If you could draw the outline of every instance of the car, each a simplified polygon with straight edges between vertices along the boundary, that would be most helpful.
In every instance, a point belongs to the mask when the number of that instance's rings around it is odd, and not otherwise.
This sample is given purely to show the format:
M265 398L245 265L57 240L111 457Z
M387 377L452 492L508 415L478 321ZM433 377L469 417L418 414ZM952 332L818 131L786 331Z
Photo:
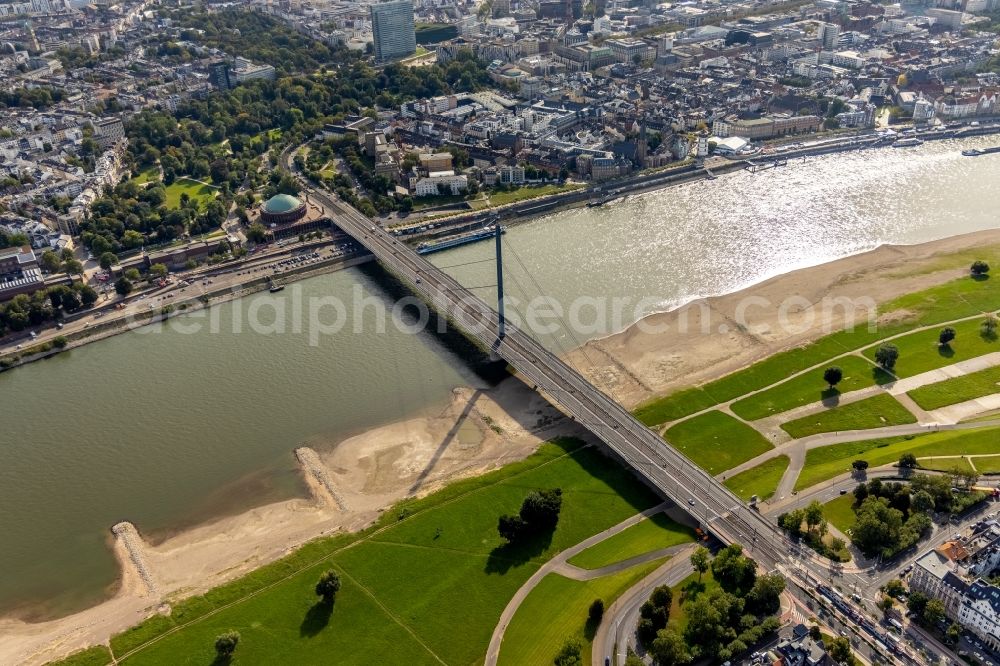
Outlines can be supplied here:
M421 278L419 277L418 276L415 280L416 284L421 284Z
M693 507L694 506L696 506L696 502L693 498L689 498L688 500L688 504Z
M842 496L847 494L849 490L845 489L841 489L838 493Z

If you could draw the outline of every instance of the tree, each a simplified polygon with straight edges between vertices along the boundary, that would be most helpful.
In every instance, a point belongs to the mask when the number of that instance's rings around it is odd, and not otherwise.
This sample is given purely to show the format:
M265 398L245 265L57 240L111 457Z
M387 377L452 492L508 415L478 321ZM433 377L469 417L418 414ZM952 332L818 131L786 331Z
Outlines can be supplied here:
M240 634L236 631L230 631L216 637L215 644L215 650L217 655L220 660L227 661L232 657L236 649L240 639Z
M253 223L248 229L246 233L248 240L258 243L263 242L267 236L267 230L259 223Z
M900 458L898 464L900 468L907 469L915 469L918 465L917 460L915 455L911 453L904 453Z
M984 276L989 272L990 268L987 262L980 260L975 260L971 266L970 271L973 276Z
M810 531L814 528L818 528L824 524L823 508L819 501L814 500L806 507L805 520L807 527Z
M125 277L121 277L115 282L114 287L117 293L123 296L127 295L133 291L133 283Z
M822 640L822 633L820 628L818 624L811 624L809 627L809 631L810 637L814 640Z
M700 546L690 555L690 561L693 567L698 573L699 584L703 574L708 571L710 562L710 551L704 547Z
M753 587L756 577L756 566L754 562L742 554L742 546L738 544L731 544L718 552L712 562L711 567L714 579L727 591L747 591Z
M640 619L637 632L639 638L645 645L650 646L660 630L666 628L669 618L672 601L672 589L666 585L662 585L655 588L650 597L640 608Z
M168 269L166 265L161 263L155 263L157 264L152 264L149 270L149 274L154 277L159 278L165 277L168 273Z
M759 615L770 615L778 611L780 607L780 594L785 590L785 580L780 574L767 574L757 577L753 587L747 597L747 610Z
M993 315L989 315L982 323L980 328L982 337L992 340L997 337L998 322L997 317Z
M663 629L658 632L649 649L651 655L658 666L677 666L688 663L692 660L692 656L682 636L672 629Z
M912 592L907 601L907 606L908 610L918 617L922 617L927 606L930 600L923 592Z
M583 666L582 653L582 644L578 638L571 638L566 641L554 660L554 666Z
M124 277L133 283L138 281L142 278L138 270L134 268L130 268L124 271Z
M62 262L59 256L51 250L48 250L41 254L40 262L44 270L50 273L58 272Z
M867 461L858 459L852 462L852 467L855 471L860 472L866 471L870 464Z
M103 252L99 259L99 265L104 270L109 270L113 266L119 263L118 257L113 252Z
M899 357L899 352L897 347L890 343L883 343L877 350L875 356L876 362L884 369L888 371L892 371Z
M826 647L829 655L837 664L850 664L854 662L853 654L852 654L849 640L842 636L831 639Z
M599 599L595 599L589 608L588 613L588 620L595 625L599 624L603 616L605 608L603 600Z
M63 265L63 270L68 276L79 275L83 275L83 264L79 261L71 258L65 261Z
M513 515L502 515L498 520L498 534L509 543L513 543L521 537L525 530L525 523L519 516Z
M884 614L891 610L893 606L893 601L891 597L887 596L882 596L878 603L878 607Z
M892 579L883 586L883 590L889 597L898 598L903 594L905 588L901 580L897 579Z
M938 599L930 599L927 603L922 616L925 623L930 626L935 626L946 617L944 603Z
M954 328L950 327L946 327L940 331L939 336L939 346L947 346L954 340L956 336L956 332Z
M855 504L859 505L868 497L869 493L867 485L863 483L859 483L855 488L853 492L855 499Z
M926 490L922 490L915 493L911 497L911 510L916 512L927 513L933 510L935 506L935 501L933 496Z
M842 380L843 376L842 369L836 366L833 366L826 369L823 375L824 381L828 384L831 389Z
M315 593L322 598L323 602L329 605L333 603L338 592L341 586L339 575L332 569L323 573L320 578L315 587Z
M79 290L81 301L84 306L89 306L96 302L98 297L97 291L88 285L82 285Z
M961 637L961 627L953 621L947 629L945 639L948 644L953 646L957 644Z

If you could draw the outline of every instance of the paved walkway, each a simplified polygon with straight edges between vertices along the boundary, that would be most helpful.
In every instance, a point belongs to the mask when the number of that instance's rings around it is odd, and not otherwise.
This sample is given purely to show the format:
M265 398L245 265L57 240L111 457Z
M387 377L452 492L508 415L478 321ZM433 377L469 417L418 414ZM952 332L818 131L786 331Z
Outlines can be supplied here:
M485 662L486 666L496 666L504 634L520 605L545 576L558 570L562 567L569 567L566 561L589 547L617 534L649 517L664 511L673 504L669 502L663 502L591 537L563 551L544 564L520 587L504 609L492 634Z

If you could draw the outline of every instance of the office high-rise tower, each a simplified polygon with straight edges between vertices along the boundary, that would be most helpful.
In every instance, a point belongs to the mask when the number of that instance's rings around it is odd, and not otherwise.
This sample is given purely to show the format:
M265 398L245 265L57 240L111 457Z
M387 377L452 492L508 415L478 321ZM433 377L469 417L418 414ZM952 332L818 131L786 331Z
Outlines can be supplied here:
M392 0L371 5L371 19L373 28L375 56L377 61L382 62L413 54L416 49L413 5L412 0Z

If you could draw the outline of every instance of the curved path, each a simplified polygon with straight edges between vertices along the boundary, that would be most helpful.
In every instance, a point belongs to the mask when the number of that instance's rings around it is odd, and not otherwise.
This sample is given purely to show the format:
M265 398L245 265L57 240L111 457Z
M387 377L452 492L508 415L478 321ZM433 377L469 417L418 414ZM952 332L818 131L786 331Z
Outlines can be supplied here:
M589 580L605 573L613 573L627 568L645 556L617 563L601 569L589 571L568 564L567 560L590 547L621 532L645 519L662 512L674 505L669 502L663 502L591 537L563 551L544 564L520 587L504 609L492 634L485 661L485 666L496 666L504 634L520 605L545 576L551 573L560 573L576 580ZM655 552L660 557L666 556L683 548L684 546L675 547Z

